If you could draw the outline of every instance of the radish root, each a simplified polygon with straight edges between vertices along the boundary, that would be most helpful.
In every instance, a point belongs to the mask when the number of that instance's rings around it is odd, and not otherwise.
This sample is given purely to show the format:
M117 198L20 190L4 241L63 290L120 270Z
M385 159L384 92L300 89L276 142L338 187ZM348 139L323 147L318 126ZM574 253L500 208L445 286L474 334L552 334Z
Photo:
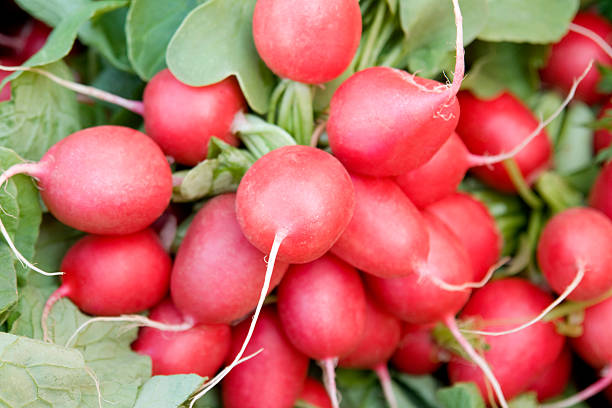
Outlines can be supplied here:
M598 34L591 30L585 27L578 25L574 23L570 23L569 30L575 32L584 36L590 39L594 42L612 59L612 47L602 38Z
M569 398L552 403L539 405L542 408L566 408L571 407L589 398L607 388L612 382L612 371L609 365L601 371L602 378L597 381L585 389Z
M379 364L374 370L378 377L386 400L389 408L398 408L397 400L393 391L391 378L386 364Z
M322 367L323 371L323 382L331 401L333 408L339 408L339 404L338 393L335 381L335 367L337 366L338 358L327 358L318 362L321 367Z
M458 285L448 283L435 276L424 274L434 285L444 290L449 291L464 291L470 289L475 289L483 287L491 278L497 269L498 269L510 261L510 257L504 257L492 266L488 270L486 275L480 281L476 282L470 282Z

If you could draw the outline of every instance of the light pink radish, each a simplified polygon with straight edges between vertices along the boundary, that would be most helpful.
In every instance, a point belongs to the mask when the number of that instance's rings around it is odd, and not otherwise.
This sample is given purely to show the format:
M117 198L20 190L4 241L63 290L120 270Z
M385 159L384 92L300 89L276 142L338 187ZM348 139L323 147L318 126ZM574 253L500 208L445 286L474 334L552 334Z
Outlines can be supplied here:
M355 209L354 214L347 228L330 251L352 265L370 274L387 278L407 275L413 272L417 266L426 260L429 249L427 234L422 216L393 180L389 179L366 177L352 174L351 177L355 191Z
M231 340L230 328L226 325L198 325L187 330L179 332L168 332L149 327L145 327L140 330L138 338L132 344L132 349L141 354L150 356L153 366L152 375L197 374L203 377L212 377L223 363L229 351ZM173 304L170 299L166 299L152 309L149 318L166 324L179 324L184 321L183 317Z
M350 63L359 45L362 25L358 0L316 0L304 1L282 0L257 0L253 16L253 37L257 51L268 67L278 76L300 82L312 84L317 84L330 81L343 73Z
M171 276L171 289L172 297L177 307L188 319L200 323L229 323L242 317L253 310L257 304L264 279L266 268L265 255L251 245L244 236L236 219L235 194L225 194L211 199L198 212L193 220L177 253ZM271 280L269 292L276 286L284 274L288 265L277 261Z
M305 381L304 386L298 400L303 401L317 408L332 408L332 405L328 395L323 385L318 381L308 376Z
M402 372L414 375L423 375L430 374L436 371L441 365L440 357L443 353L441 349L435 343L431 332L433 328L434 324L420 325L414 325L407 323L403 323L400 342L392 357L391 361L394 367Z
M594 184L591 189L589 199L589 205L605 214L609 218L612 220L612 161L608 161L602 168Z
M222 391L223 407L228 408L262 407L271 408L291 408L298 397L302 389L306 377L309 359L293 347L283 332L278 316L272 307L267 307L262 310L260 318L247 349L248 355L263 349L260 353L249 360L234 368L227 376L222 384ZM234 359L242 345L249 328L250 322L246 319L232 330L232 343L228 361Z

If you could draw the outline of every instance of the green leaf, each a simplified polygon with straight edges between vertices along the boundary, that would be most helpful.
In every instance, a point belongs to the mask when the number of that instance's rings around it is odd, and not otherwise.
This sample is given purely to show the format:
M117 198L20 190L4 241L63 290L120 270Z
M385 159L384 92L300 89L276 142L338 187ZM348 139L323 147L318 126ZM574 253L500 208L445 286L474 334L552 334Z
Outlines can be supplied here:
M20 155L27 159L34 160L39 160L46 151L54 144L74 132L81 129L78 104L74 93L56 84L45 77L35 73L26 72L11 82L13 99L0 104L0 145L13 149ZM60 61L42 68L58 76L71 79L70 73L66 65Z
M411 394L414 394L415 398L418 398L418 406L423 408L427 406L437 408L438 405L437 400L436 393L440 386L440 382L431 376L424 375L420 376L410 375L402 373L394 373L392 375L393 379L404 388L410 390Z
M569 24L578 10L579 0L540 0L536 1L526 0L488 0L489 12L486 28L477 37L482 40L495 41L525 42L542 44L556 42L566 33Z
M52 293L57 288L58 284L56 279L46 278L53 284L45 287L39 287L28 285L20 287L19 292L19 299L17 305L12 309L8 319L10 329L10 333L35 339L43 339L41 324L41 317L45 302Z
M423 75L428 76L440 71L444 61L449 51L455 50L456 32L452 3L447 0L400 0L400 22L405 35L405 48L409 53L408 64L412 72L421 71ZM487 20L487 0L462 0L459 2L463 17L464 44L468 44L475 39L478 34L484 27Z
M571 187L557 172L547 171L540 175L535 184L535 188L551 209L555 213L561 212L569 208L583 205L583 195Z
M510 408L537 408L540 406L537 398L537 394L534 392L528 392L530 393L525 393L518 396L510 401L509 400L509 404Z
M462 89L468 89L481 98L491 98L506 90L511 92L521 99L526 100L538 90L540 83L538 69L545 63L547 52L547 47L525 44L476 42L468 49L468 56L470 60L474 61L470 70L462 84Z
M476 385L473 383L458 383L450 387L443 388L438 391L437 396L443 408L485 408L485 404Z
M177 408L202 386L205 379L195 374L190 374L186 375L156 376L148 380L143 386L140 391L134 408Z
M172 37L187 14L203 0L176 0L169 2L165 0L132 0L128 14L126 28L127 36L128 56L135 70L143 80L148 81L158 72L166 67L165 56L167 47Z
M252 36L252 17L255 0L211 0L193 10L185 19L171 40L166 55L166 62L173 74L181 81L192 86L201 86L216 83L232 75L236 76L247 101L253 110L261 114L268 110L268 99L274 85L273 75L258 56Z
M35 248L34 261L37 266L46 271L59 271L61 262L68 249L78 240L84 236L84 233L69 227L58 221L49 214L45 214L43 218ZM39 282L46 286L53 281L46 277L40 276ZM34 284L40 287L30 277L27 284Z
M589 166L592 160L593 152L593 131L589 125L595 120L595 116L589 107L585 104L579 101L574 101L567 111L562 129L559 138L555 147L555 168L558 173L562 175L568 175Z
M563 99L556 91L547 91L545 92L540 92L535 94L529 99L528 104L536 118L542 121L549 117L561 106ZM546 126L547 133L553 145L556 145L565 117L565 111L562 111L553 121Z

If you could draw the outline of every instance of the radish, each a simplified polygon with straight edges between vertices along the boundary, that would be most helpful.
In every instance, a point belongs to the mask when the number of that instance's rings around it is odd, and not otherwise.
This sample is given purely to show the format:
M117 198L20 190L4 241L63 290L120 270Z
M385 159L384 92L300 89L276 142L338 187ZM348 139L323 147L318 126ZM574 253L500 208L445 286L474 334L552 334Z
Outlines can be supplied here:
M612 288L612 276L609 272L612 268L612 221L599 211L588 208L570 208L554 216L547 224L543 230L538 244L537 253L538 262L547 281L554 291L561 293L576 277L581 266L584 270L584 276L582 280L567 298L578 301L592 299L601 295Z
M433 324L419 325L414 325L407 323L403 323L400 342L391 359L393 366L398 370L402 372L414 375L424 375L434 373L441 365L441 358L445 354L434 341L432 334Z
M391 408L397 407L397 402L392 387L391 380L387 366L388 361L400 342L401 325L399 320L382 309L370 296L366 296L366 308L364 333L357 347L347 355L340 358L338 362L338 366L347 368L368 369L374 370L378 375L386 400Z
M612 142L612 133L610 130L603 128L605 129L597 129L594 133L594 140L593 138L595 154L599 153L602 150L610 146ZM612 98L609 98L606 103L602 107L598 116L598 120L601 120L605 118L609 118L612 113Z
M357 0L323 0L311 1L275 0L257 0L253 16L253 37L257 51L267 66L276 74L281 77L308 84L317 84L330 81L342 74L349 65L358 48L362 28L359 4Z
M180 332L166 332L146 326L140 330L138 338L132 344L132 349L137 352L151 357L153 368L152 375L197 374L203 377L213 376L221 366L229 351L231 340L230 328L226 325L197 325L190 329ZM168 324L179 324L183 321L183 317L170 300L166 299L152 309L148 318Z
M157 304L167 293L170 279L171 261L154 232L150 228L136 233L119 236L105 236L87 235L71 247L62 260L61 269L64 273L61 286L50 296L45 305L42 317L42 325L45 338L47 333L46 320L54 304L63 297L69 297L84 313L107 316L141 312Z
M432 214L442 221L456 236L466 249L469 256L474 274L474 280L480 280L485 277L490 269L499 258L503 244L503 240L493 218L485 206L479 201L465 193L454 193L427 207L425 211Z
M236 218L236 194L225 194L211 199L197 212L177 253L171 276L171 291L174 302L179 310L185 315L187 320L205 324L222 323L229 323L242 317L254 309L258 301L266 269L266 265L263 254L249 243L243 234ZM288 265L277 261L271 280L269 292L276 286L284 274Z
M612 321L612 297L589 307L584 310L584 318L582 322L583 331L581 336L571 340L572 347L586 362L595 368L601 369L612 363L612 335L607 331Z
M315 408L332 408L332 405L328 395L323 385L318 381L310 377L307 377L304 384L302 391L299 397L298 401L302 401L313 406Z
M333 366L336 358L344 356L355 350L360 343L366 324L366 300L362 282L356 270L349 265L330 255L326 255L310 263L291 266L279 286L277 308L284 332L295 347L307 356L320 361L324 369L326 387L334 407L338 407L338 403L334 381Z
M428 161L450 136L457 124L459 107L456 97L464 74L464 57L462 19L457 0L453 1L457 29L455 70L452 85L448 87L436 81L421 78L400 70L386 67L374 67L358 72L350 77L337 89L332 98L327 128L330 146L334 154L351 172L374 176L396 176L416 168Z
M7 101L11 99L11 87L9 81L0 91L0 102ZM15 65L18 63L11 59L4 57L0 58L0 65ZM7 77L11 75L11 72L5 71L0 70L0 84Z
M272 307L266 307L261 312L260 318L247 350L248 354L263 349L260 353L232 370L223 382L222 387L223 407L228 408L262 407L271 408L283 408L292 407L299 395L305 381L309 359L293 347L283 332L278 316ZM233 329L231 350L229 356L234 360L250 329L250 322L245 320Z
M42 199L49 210L58 220L71 227L94 234L129 234L144 229L160 216L169 203L172 192L172 178L170 168L161 150L149 137L133 129L117 126L98 126L78 131L60 141L50 148L38 163L26 163L14 165L0 176L0 185L15 174L27 174L37 179ZM7 242L17 257L32 269L44 274L49 274L28 262L13 245L2 223L0 227Z
M589 205L605 214L608 218L612 219L612 162L608 161L602 168L593 186L592 186L589 198Z
M555 362L548 366L528 388L528 390L536 392L539 401L543 401L559 395L563 392L568 384L571 372L572 362L572 356L569 347L565 347Z
M556 333L553 322L539 322L516 333L495 337L485 336L484 340L489 346L484 352L484 357L488 362L495 377L498 381L505 397L512 398L528 388L543 371L557 359L563 347L564 337ZM536 314L552 300L548 294L533 284L523 279L511 278L491 282L473 294L460 315L461 319L471 319L477 327L489 330L512 327ZM473 381L477 384L484 398L488 398L487 385L478 367L460 357L454 357L448 365L449 376L452 382Z
M577 14L570 26L570 32L563 37L560 41L553 46L547 64L541 71L541 76L544 82L551 84L565 91L569 89L573 81L591 60L595 60L599 64L612 66L612 56L607 48L612 44L612 24L602 17L592 12L582 12ZM597 84L601 78L598 70L592 70L577 90L577 98L589 104L596 104L605 96L597 91ZM592 35L600 39L599 43Z
M354 214L347 228L332 248L331 252L350 264L370 274L386 278L391 277L404 276L413 272L415 268L426 260L429 246L425 224L419 212L391 179L365 177L352 174L351 177L355 191L355 209Z

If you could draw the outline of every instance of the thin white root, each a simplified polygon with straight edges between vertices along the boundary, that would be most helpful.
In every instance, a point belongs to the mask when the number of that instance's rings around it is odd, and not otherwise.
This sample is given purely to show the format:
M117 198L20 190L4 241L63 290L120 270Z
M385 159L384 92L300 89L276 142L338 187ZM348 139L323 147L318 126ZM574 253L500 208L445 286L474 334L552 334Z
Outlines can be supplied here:
M91 377L94 382L96 389L98 397L98 402L99 408L103 408L102 402L103 400L100 385L100 383L95 373L91 368L85 366L85 370L90 377Z
M573 84L568 94L560 106L545 120L540 122L536 128L531 132L529 136L511 150L507 152L495 155L487 156L482 156L470 154L468 156L468 161L471 167L489 165L495 164L514 157L516 155L524 148L547 126L556 118L560 115L572 99L574 98L577 87L586 76L593 66L593 59L588 64L586 68L580 76L574 80Z
M374 370L378 377L386 400L389 408L398 408L398 404L392 387L392 383L390 375L386 364L379 364Z
M518 332L540 321L551 311L571 294L580 283L584 276L586 267L583 262L579 262L578 266L578 270L575 277L560 296L556 299L537 316L525 323L512 329L496 332L473 330L462 330L463 333L491 336L499 336L506 335Z
M585 27L578 25L574 23L570 23L569 30L575 32L584 36L590 39L594 42L612 59L612 47L602 38L598 34L591 30Z
M452 84L450 88L450 99L458 93L464 76L465 66L465 60L464 62L465 52L463 42L463 20L459 4L459 0L452 0L457 32L456 33L456 56L455 67Z
M143 327L149 327L164 331L183 331L191 329L194 325L193 322L186 322L174 325L162 323L158 321L152 320L144 316L138 315L120 315L122 316L108 317L96 317L88 320L81 324L66 342L65 347L71 347L79 334L88 326L96 322L132 322L136 323L136 326Z
M498 401L502 408L510 408L506 400L500 385L490 368L488 364L474 349L461 333L456 323L454 316L448 316L445 320L446 325L447 325L454 337L463 349L477 366L481 369L485 376L492 386Z
M338 393L335 381L335 368L338 362L338 358L327 358L318 362L323 370L323 382L326 389L331 402L333 408L339 408L339 402Z
M569 398L552 403L540 405L540 408L567 408L572 407L602 391L612 383L612 371L609 365L602 370L601 375L603 377L585 389Z
M61 78L47 71L37 68L22 66L6 66L0 65L0 70L12 72L25 71L37 73L46 77L56 83L64 87L80 94L85 95L120 106L142 116L144 113L144 107L141 101L126 99L108 92Z
M263 285L259 300L253 316L251 324L241 348L232 362L219 373L198 393L193 397L188 408L193 408L195 403L213 388L236 366L241 363L241 359L246 350L253 333L266 296L268 292L273 271L278 251L282 242L286 238L286 233L278 232L275 236L271 249Z
M470 289L475 289L480 288L486 285L493 275L495 271L508 262L509 262L510 258L508 257L503 257L499 261L489 268L486 275L480 281L476 282L470 282L458 285L448 283L435 276L424 274L435 285L444 290L449 291L464 291Z

